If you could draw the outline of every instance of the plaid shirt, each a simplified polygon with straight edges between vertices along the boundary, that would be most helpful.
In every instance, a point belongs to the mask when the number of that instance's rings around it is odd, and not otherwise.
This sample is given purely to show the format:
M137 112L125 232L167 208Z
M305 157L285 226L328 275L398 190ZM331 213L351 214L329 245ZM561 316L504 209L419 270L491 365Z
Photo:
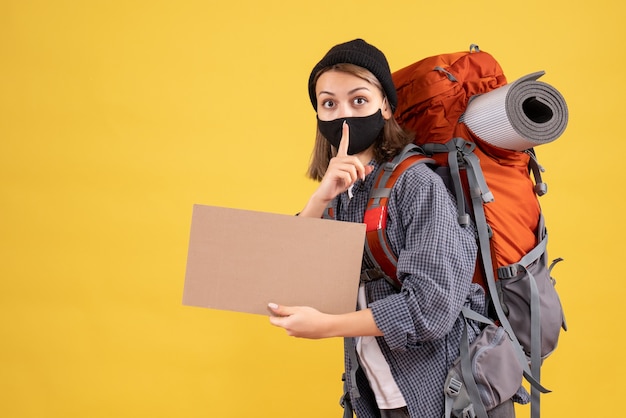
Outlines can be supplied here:
M461 307L465 305L484 313L485 301L483 290L472 282L476 253L475 230L471 227L460 227L457 222L457 209L453 199L438 175L425 164L415 164L401 175L393 187L388 206L387 235L394 252L398 255L397 274L404 285L398 293L385 279L366 283L366 295L376 323L385 336L377 338L380 348L390 367L393 376L407 403L411 417L430 418L442 418L444 411L444 382L451 364L459 356L459 343L462 330ZM334 200L333 207L337 220L362 223L365 209L376 176L373 172L364 181L358 180L352 189L353 197L344 192ZM379 417L378 407L363 370L359 368L356 375L361 397L351 401L359 418ZM345 351L346 370L351 370L350 355ZM350 386L350 373L345 374ZM376 170L380 168L378 164L374 164Z

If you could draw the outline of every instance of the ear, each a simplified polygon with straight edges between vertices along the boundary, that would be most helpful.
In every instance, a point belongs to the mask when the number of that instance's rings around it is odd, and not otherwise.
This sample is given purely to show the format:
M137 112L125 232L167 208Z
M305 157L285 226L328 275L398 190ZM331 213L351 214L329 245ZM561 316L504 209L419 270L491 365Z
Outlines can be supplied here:
M390 119L393 115L391 108L388 101L386 97L383 100L381 111L382 111L382 115L385 120Z

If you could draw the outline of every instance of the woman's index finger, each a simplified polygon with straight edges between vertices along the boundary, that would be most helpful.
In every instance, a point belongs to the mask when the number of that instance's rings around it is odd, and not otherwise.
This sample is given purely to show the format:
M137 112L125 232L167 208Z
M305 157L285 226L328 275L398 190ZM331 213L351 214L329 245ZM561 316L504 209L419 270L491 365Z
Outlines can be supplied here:
M337 154L339 156L347 156L348 154L349 140L349 128L347 122L348 121L344 121L342 125L342 135Z

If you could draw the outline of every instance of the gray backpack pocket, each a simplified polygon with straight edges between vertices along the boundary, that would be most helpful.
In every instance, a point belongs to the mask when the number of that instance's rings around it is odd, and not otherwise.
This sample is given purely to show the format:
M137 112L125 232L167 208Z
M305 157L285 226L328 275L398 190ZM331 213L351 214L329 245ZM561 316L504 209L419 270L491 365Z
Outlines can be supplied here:
M466 320L470 318L489 323L471 344L467 345L467 335L465 331L461 344L461 354L455 362L448 373L445 386L446 410L445 418L454 417L486 417L488 411L514 396L522 384L523 376L523 368L516 359L516 354L513 345L504 328L496 325L487 319L473 312L464 310Z
M522 268L523 263L515 264L498 269L499 280L495 283L499 288L502 307L515 334L527 357L531 358L531 353L536 351L535 355L543 359L550 355L556 348L561 328L566 329L562 306L551 275L552 266L547 267L545 251L541 256L528 265Z

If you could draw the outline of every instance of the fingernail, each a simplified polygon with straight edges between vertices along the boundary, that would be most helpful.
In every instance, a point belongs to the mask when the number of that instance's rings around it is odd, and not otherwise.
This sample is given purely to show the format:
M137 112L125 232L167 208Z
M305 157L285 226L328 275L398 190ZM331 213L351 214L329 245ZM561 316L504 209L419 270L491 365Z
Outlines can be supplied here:
M278 309L278 305L274 303L268 303L268 307L272 309Z

